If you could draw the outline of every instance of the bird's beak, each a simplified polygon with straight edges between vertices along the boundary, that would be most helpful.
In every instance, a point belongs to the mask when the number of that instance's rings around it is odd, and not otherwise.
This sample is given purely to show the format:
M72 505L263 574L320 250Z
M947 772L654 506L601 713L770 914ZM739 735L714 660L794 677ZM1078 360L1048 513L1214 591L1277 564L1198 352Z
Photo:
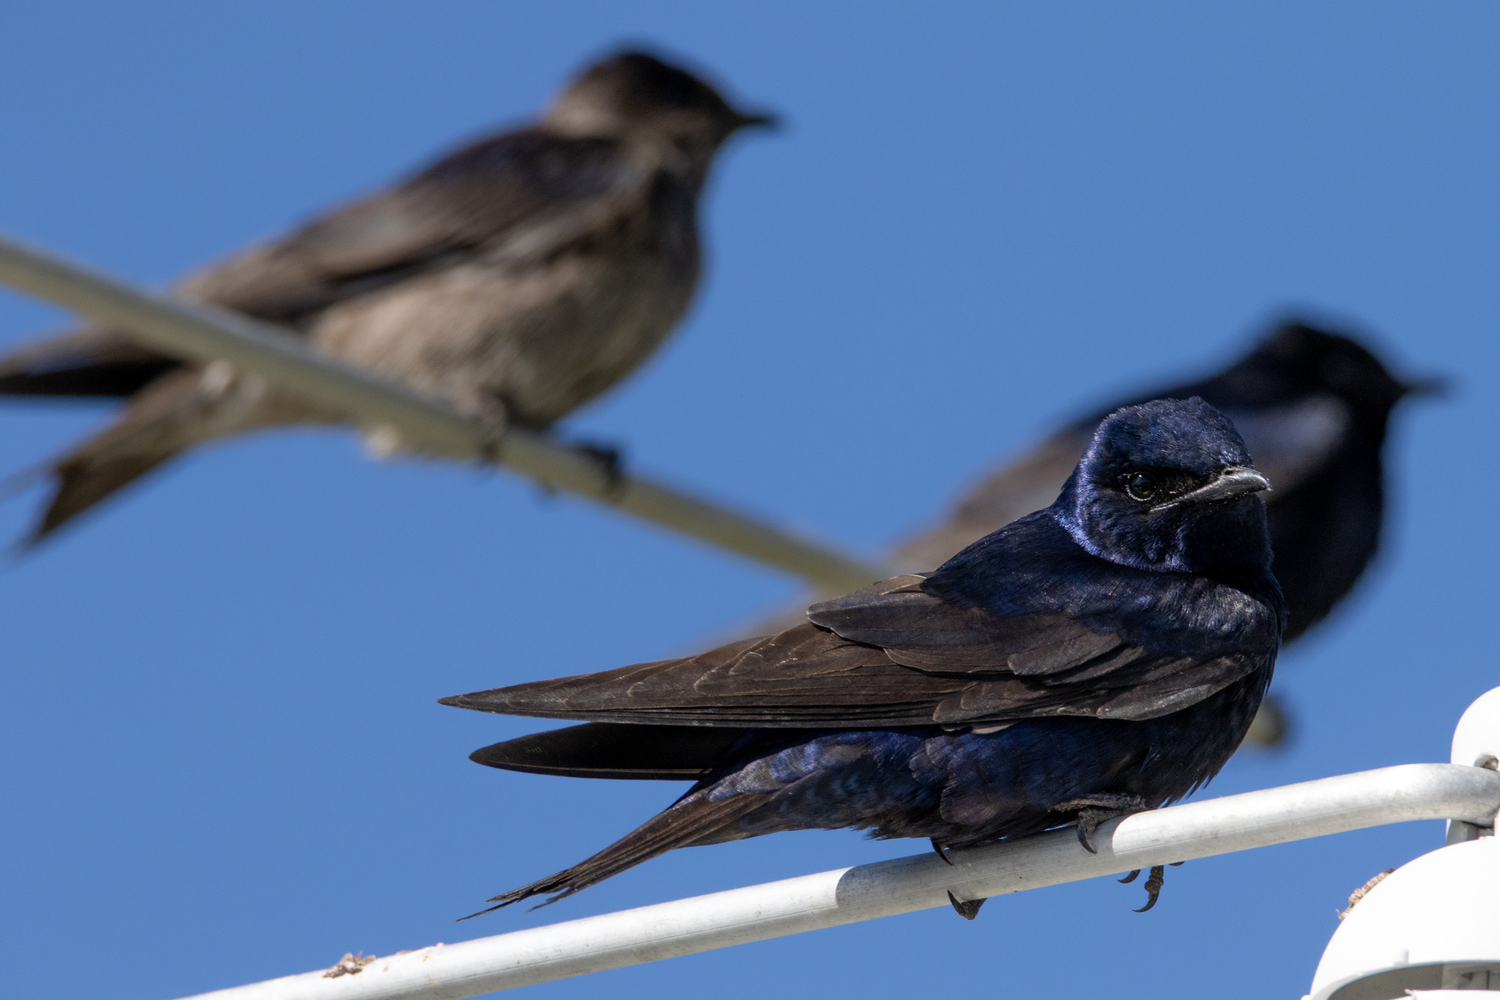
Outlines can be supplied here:
M1152 510L1163 510L1185 502L1211 502L1249 493L1271 489L1271 483L1261 472L1249 466L1231 466L1222 470L1216 479L1202 487L1155 506Z
M737 114L735 129L746 128L764 128L772 130L779 130L783 124L776 114L769 113Z
M1413 380L1403 384L1401 393L1402 397L1412 396L1423 397L1445 398L1451 393L1451 384L1450 380L1441 376L1432 376Z

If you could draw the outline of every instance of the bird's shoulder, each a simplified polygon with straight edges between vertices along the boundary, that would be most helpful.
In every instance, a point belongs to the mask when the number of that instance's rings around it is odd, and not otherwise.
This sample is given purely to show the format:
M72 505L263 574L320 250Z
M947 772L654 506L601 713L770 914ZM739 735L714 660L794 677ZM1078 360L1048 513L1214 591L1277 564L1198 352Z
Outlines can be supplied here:
M902 662L927 663L966 657L981 665L1001 659L1014 663L1019 652L1057 643L1084 650L1113 641L1159 655L1210 657L1248 646L1274 648L1279 630L1278 606L1272 595L1252 592L1209 577L1138 569L1098 558L1080 547L1047 509L1018 520L968 546L933 573L899 578L812 607L808 618L848 638L896 649ZM1062 670L1075 665L1070 654L1051 658L1037 654L1034 658Z

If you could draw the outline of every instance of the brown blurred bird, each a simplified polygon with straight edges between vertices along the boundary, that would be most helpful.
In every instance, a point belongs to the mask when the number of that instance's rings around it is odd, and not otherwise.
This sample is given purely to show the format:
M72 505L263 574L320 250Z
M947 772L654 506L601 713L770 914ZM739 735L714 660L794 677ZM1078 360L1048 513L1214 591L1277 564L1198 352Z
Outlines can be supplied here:
M696 203L714 156L726 139L742 127L774 125L771 116L739 112L705 81L649 55L629 51L594 65L568 86L537 125L492 136L451 154L397 186L323 216L277 242L248 250L181 283L173 294L184 300L229 308L294 329L330 355L446 398L499 434L507 424L541 430L613 386L650 356L682 317L701 272ZM129 398L117 422L52 464L56 493L26 542L33 544L119 489L188 448L231 434L299 422L339 422L343 417L220 364L187 364L155 353L106 328L88 327L0 357L0 394ZM401 444L388 438L371 442L386 451Z

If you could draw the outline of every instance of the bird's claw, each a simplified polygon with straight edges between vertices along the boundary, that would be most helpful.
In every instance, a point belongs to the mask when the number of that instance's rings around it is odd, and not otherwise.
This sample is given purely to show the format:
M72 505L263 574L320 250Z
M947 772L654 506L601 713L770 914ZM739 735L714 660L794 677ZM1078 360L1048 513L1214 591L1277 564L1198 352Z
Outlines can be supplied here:
M1112 818L1114 814L1108 810L1086 808L1079 812L1077 822L1077 838L1086 851L1092 854L1097 854L1097 850L1093 845L1092 840L1099 824L1108 818Z
M1152 909L1157 902L1164 883L1164 866L1158 865L1150 868L1150 873L1143 887L1148 892L1148 900L1145 906L1132 912L1143 913ZM1140 868L1132 871L1124 878L1117 880L1123 883L1131 883L1140 873ZM1173 862L1171 866L1181 866L1185 862Z
M1148 894L1148 900L1145 906L1134 910L1134 912L1143 913L1152 909L1158 900L1160 892L1164 884L1164 866L1159 865L1152 867L1144 887Z
M1121 794L1102 794L1066 801L1051 808L1055 812L1077 812L1077 833L1080 844L1091 854L1099 853L1093 845L1093 837L1099 825L1110 819L1151 809L1150 804L1138 796Z
M619 446L593 442L580 442L575 445L577 451L592 458L600 465L606 480L606 495L614 496L622 492L625 485L624 460L623 451Z
M955 911L967 920L974 920L986 899L982 898L975 900L960 900L949 890L948 897ZM934 852L947 864L952 866L956 863L948 856L946 848L936 839L930 839Z
M949 890L948 897L955 911L967 920L975 919L986 899L968 900L960 900Z
M1124 877L1116 881L1122 884L1128 884L1132 882L1140 875L1141 869L1136 869L1131 871Z
M984 898L973 900L960 900L949 890L948 895L951 904L956 912L967 920L974 920L986 899ZM952 866L956 863L948 856L947 848L935 839L931 839L931 844L934 851L946 864Z

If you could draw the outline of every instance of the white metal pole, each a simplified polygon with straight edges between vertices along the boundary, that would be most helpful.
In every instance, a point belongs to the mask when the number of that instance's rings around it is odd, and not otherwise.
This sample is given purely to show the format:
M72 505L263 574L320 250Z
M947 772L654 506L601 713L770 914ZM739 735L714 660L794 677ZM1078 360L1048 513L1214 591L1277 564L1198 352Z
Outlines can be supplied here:
M490 458L548 485L562 488L801 577L818 586L842 592L857 589L887 575L887 571L649 479L629 475L613 483L599 463L540 434L510 428L492 455L485 429L442 400L320 354L307 341L283 329L234 312L150 295L54 256L0 237L0 282L88 316L169 355L202 361L221 359L276 386L347 414L353 421L372 429L388 425L413 444L463 461Z
M1425 819L1451 819L1485 827L1493 825L1500 798L1500 774L1479 767L1421 763L1386 768L1186 804L1136 815L1102 825L1096 836L1097 856L1084 852L1071 828L950 854L952 867L931 853L675 901L449 945L438 945L368 961L355 972L317 971L199 995L202 1000L450 1000L947 904L949 892L961 900L972 900L1098 876L1386 824Z

